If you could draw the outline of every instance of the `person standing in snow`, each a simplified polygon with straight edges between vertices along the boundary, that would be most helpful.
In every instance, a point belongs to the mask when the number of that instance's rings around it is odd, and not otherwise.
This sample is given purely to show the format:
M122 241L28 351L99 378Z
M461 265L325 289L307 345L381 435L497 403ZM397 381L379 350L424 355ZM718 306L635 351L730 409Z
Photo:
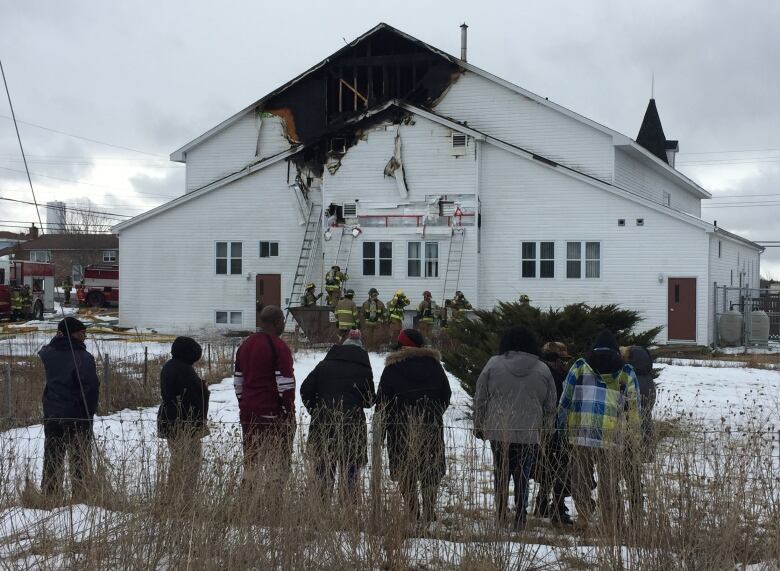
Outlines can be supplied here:
M603 330L597 335L591 351L573 364L566 377L558 408L557 427L566 432L571 449L570 468L572 494L578 513L578 526L587 528L593 517L594 506L591 496L591 485L594 464L598 474L598 498L602 524L613 521L620 526L622 519L622 504L619 491L619 482L623 468L625 448L639 438L640 408L638 381L632 366L623 362L614 335L608 330Z
M170 463L166 488L169 494L178 493L187 493L193 490L196 484L202 458L201 438L208 433L206 425L210 392L204 381L199 378L193 366L202 357L202 347L191 337L176 337L171 348L171 359L165 363L160 374L160 387L162 401L158 411L158 435L167 440L170 453Z
M360 331L352 329L343 344L333 346L301 384L300 393L304 405L311 416L308 441L308 450L314 461L315 470L324 499L328 498L332 490L337 470L340 474L341 488L350 498L356 497L358 476L361 468L367 464L367 431L365 410L373 405L375 394L372 371L367 352L362 347Z
M86 326L76 318L66 316L58 325L56 336L38 352L45 369L46 382L43 394L44 432L45 437L42 485L42 492L49 497L62 492L65 456L69 457L73 496L82 498L86 495L92 471L91 460L91 449L93 442L93 420L98 404L100 385L93 356L85 349Z
M411 518L425 524L435 520L435 505L439 484L446 471L443 416L450 403L451 393L448 379L441 364L441 356L438 351L424 347L424 339L418 330L406 329L399 334L397 350L387 356L377 393L376 404L377 414L381 414L380 433L386 435L391 479L397 481ZM419 494L422 498L422 513L419 507Z
M516 529L525 528L528 483L532 466L537 455L540 443L553 424L556 407L556 390L552 374L546 364L540 360L537 340L533 332L521 325L509 329L502 335L498 355L491 358L481 372L477 382L474 403L474 422L475 432L478 437L490 441L494 467L495 500L498 520L501 524L507 521L508 486L510 478L514 481L514 498L516 511L513 524Z
M288 346L279 336L284 332L285 316L279 306L264 306L260 314L260 330L243 340L236 353L234 376L234 385L238 401L243 440L244 460L244 480L251 483L256 478L258 469L264 470L268 478L283 486L289 475L295 429L295 383L292 354Z

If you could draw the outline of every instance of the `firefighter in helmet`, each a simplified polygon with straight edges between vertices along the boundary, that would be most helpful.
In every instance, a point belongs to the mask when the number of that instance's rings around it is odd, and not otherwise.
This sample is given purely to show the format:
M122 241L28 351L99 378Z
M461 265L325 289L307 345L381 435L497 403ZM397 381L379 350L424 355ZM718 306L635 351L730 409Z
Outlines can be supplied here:
M22 315L26 318L32 315L32 298L30 286L26 284L21 287L21 293Z
M358 328L358 322L359 316L357 307L354 301L354 290L348 289L345 293L345 297L338 302L335 308L335 313L338 323L338 328L342 335L346 335L350 330Z
M458 311L463 311L472 309L472 305L470 303L466 298L462 291L457 290L451 304L453 308Z
M409 299L401 289L398 289L392 299L388 302L387 307L388 320L390 328L390 333L391 339L395 338L399 334L403 327L404 315L405 308L411 303Z
M325 283L325 287L327 294L327 304L334 307L336 306L341 297L342 287L349 277L342 271L338 265L334 265L326 274Z
M14 287L11 293L11 299L12 319L15 321L21 319L22 309L22 298L20 288Z
M306 289L302 299L302 303L303 307L316 307L318 300L322 297L322 293L318 294L315 294L316 284L311 282L306 285Z
M72 288L71 277L66 277L63 283L62 287L64 295L64 303L68 305L70 304Z
M530 299L528 295L524 294L523 294L519 296L519 303L523 305L529 305L530 303Z
M431 339L433 327L437 312L437 304L433 301L431 292L427 290L423 292L423 300L418 306L417 310L418 328L425 338Z
M379 340L378 329L382 328L385 320L386 309L384 303L379 298L378 290L375 288L371 288L368 293L368 298L363 304L361 310L361 314L365 345L368 350L376 350Z

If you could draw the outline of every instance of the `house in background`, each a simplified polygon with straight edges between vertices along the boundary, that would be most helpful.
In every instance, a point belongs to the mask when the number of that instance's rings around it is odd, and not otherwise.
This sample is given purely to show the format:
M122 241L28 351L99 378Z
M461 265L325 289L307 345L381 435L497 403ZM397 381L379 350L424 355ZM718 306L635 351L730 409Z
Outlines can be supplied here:
M491 308L498 302L528 295L535 305L558 307L575 302L614 303L641 311L645 327L662 325L661 342L710 343L713 336L714 282L759 285L760 246L701 220L701 202L711 194L673 168L678 142L666 139L654 100L650 101L636 141L466 62L465 42L459 59L382 23L320 63L174 152L171 159L186 163L186 194L115 227L120 241L121 324L125 326L185 329L250 329L256 326L256 307L263 304L298 305L306 281L322 284L323 273L334 263L347 271L358 302L375 286L386 301L400 288L417 304L428 289L440 304L460 288L476 307ZM150 294L149 283L179 284L176 302Z
M26 234L21 232L0 231L0 250L4 250L8 248L12 248L30 239L37 237L38 233L38 228L33 224L30 229L30 232Z
M105 263L118 264L119 245L117 236L110 234L46 234L0 251L0 255L11 255L18 259L53 263L55 267L55 285L60 286L68 276L72 278L74 285L82 280L84 268L90 264Z

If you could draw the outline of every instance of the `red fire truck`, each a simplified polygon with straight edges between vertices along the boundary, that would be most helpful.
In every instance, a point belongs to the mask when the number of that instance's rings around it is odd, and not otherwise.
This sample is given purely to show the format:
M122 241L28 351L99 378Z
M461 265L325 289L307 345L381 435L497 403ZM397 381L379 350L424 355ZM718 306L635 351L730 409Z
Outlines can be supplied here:
M84 271L83 278L80 284L76 286L76 292L79 303L94 307L101 307L107 304L118 305L119 301L119 268L117 264L94 264L86 267Z
M54 265L50 263L28 261L24 260L11 260L7 258L0 258L0 317L12 317L11 298L14 290L20 291L25 286L29 287L31 300L29 305L21 317L25 319L35 319L42 320L44 312L51 312L55 310L54 303Z

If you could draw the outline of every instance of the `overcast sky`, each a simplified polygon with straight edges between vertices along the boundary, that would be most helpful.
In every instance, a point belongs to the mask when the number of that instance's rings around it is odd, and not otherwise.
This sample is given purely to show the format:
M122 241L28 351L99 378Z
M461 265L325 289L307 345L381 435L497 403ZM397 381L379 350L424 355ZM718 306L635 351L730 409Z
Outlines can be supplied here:
M450 53L459 54L459 24L469 23L469 60L475 65L635 138L650 94L651 75L655 73L655 95L666 136L681 141L678 168L714 194L715 200L705 201L704 217L753 240L780 240L780 66L777 61L780 50L780 3L727 1L498 2L393 3L300 1L289 3L179 1L117 2L0 1L0 53L20 126L39 202L56 199L75 205L91 201L95 207L117 214L137 214L184 192L184 167L167 159L169 153L301 72L382 20ZM31 199L5 95L0 98L0 196L22 200ZM10 230L37 219L33 207L0 200L0 229ZM780 279L780 248L766 250L762 260L762 273Z

